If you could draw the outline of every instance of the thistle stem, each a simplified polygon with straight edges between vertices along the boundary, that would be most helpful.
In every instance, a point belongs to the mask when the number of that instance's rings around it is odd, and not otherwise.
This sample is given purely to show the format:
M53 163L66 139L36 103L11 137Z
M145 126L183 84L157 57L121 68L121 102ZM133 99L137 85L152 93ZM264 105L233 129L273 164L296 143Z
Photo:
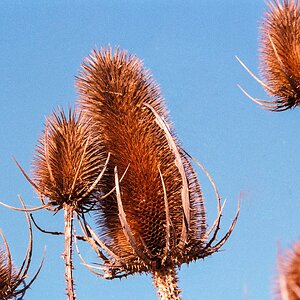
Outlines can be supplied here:
M176 270L171 268L167 268L163 270L158 270L153 272L153 278L154 284L157 289L157 292L160 299L165 300L182 300L181 296L180 298L181 291L178 287L177 282L178 284L178 279Z
M76 298L74 289L73 270L72 252L73 240L72 236L73 228L73 207L67 204L65 204L63 208L64 210L64 238L65 236L64 243L64 255L63 255L65 263L65 276L66 284L67 296L67 300L73 300Z

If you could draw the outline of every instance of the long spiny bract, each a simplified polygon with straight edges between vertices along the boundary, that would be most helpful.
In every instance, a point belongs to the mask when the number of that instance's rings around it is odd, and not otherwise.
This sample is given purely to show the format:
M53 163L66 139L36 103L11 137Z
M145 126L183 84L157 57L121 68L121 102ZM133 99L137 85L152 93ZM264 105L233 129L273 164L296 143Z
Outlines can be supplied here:
M268 3L269 9L266 13L261 25L260 32L260 70L265 83L268 87L265 91L270 95L276 99L269 102L265 101L261 103L265 108L275 111L280 111L295 107L300 105L300 9L298 0L277 0Z
M295 243L292 250L287 251L283 256L282 253L279 257L279 275L277 279L277 291L279 295L278 299L285 300L296 300L300 299L300 243Z
M77 83L80 95L79 105L89 119L94 120L94 128L101 137L106 152L111 152L111 157L103 183L102 193L108 194L114 187L116 191L100 201L97 217L100 237L95 240L103 249L109 257L100 268L104 268L106 278L116 278L139 272L149 272L153 274L156 282L164 282L171 285L165 291L174 291L173 295L179 298L180 290L176 286L176 267L211 254L218 250L207 243L206 218L203 200L198 181L187 154L183 151L171 127L165 105L159 89L149 73L138 58L118 49L113 50L109 48L93 52L83 65ZM94 233L87 225L85 229L87 235L95 237ZM166 273L174 278L165 280ZM120 183L119 175L126 173Z

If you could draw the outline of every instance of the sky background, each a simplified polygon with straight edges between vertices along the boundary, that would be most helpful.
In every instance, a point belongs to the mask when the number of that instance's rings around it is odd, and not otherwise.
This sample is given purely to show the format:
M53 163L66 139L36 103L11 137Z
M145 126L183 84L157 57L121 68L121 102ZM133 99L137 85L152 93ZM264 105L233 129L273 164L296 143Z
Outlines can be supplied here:
M189 300L205 299L256 300L273 298L278 246L286 248L300 238L299 213L300 159L299 155L300 141L299 137L300 119L298 109L281 113L273 113L263 110L244 96L237 87L238 82L252 95L261 98L267 98L263 90L247 73L235 59L236 54L256 73L258 72L258 27L266 5L263 0L169 1L77 1L15 1L2 0L0 4L0 121L0 200L14 206L21 206L16 195L21 194L27 205L38 206L39 200L12 160L12 154L28 172L36 142L42 130L45 117L58 105L67 108L69 104L73 105L77 98L74 81L83 60L93 48L110 45L126 49L141 58L161 87L177 134L186 150L204 164L213 177L223 199L227 199L220 236L225 233L235 213L239 193L243 193L240 218L232 235L221 251L205 259L181 268L179 272L179 284L183 291L183 298ZM40 275L25 296L25 300L52 299L65 299L64 267L61 255L63 251L63 237L45 235L34 229L34 255L29 275L33 275L39 264L45 244L47 248L47 256ZM90 300L99 299L149 300L156 299L156 292L148 275L134 276L121 280L106 281L90 274L75 256L75 268L76 291L78 298ZM25 253L28 237L25 216L0 206L0 225L9 243L14 260L19 266ZM201 171L196 169L205 198L210 225L217 213L213 189ZM60 213L54 216L49 211L35 213L35 218L42 227L58 231L63 229L63 217ZM80 250L87 259L93 261L92 251L81 243Z

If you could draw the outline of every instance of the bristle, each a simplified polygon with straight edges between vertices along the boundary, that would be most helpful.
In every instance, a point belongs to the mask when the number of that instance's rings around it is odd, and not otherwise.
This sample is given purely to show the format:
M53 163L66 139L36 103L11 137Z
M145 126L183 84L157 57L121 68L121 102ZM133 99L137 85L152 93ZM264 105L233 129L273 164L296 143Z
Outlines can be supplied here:
M88 120L84 120L81 114L77 115L69 109L68 115L65 115L64 111L59 109L47 118L43 134L38 143L32 165L33 181L38 190L37 192L50 201L53 205L62 208L64 203L68 203L76 209L81 210L91 205L90 195L97 189L92 189L87 195L87 193L103 169L105 157L104 157L99 139L91 134L89 130L91 125Z
M102 200L98 220L101 236L116 254L127 260L129 265L142 271L164 263L176 265L184 254L184 250L178 248L184 226L188 223L187 238L186 244L195 242L204 237L206 226L206 222L203 201L198 181L186 155L182 150L173 132L161 93L157 84L138 58L118 49L103 49L99 52L95 50L86 61L77 82L80 95L80 105L89 118L93 119L100 134L106 151L111 153L107 175L104 179L105 194L115 187L114 174L114 168L117 166L119 177L128 169L120 185L122 203L128 225L139 247L146 254L152 265L143 267L130 264L131 260L138 260L128 240L124 234L119 218L119 212L115 194ZM191 220L185 220L183 209L182 198L183 176L188 184L188 211ZM171 148L165 132L158 124L155 115L147 105L153 108L171 133L170 139L175 143L175 150ZM170 229L170 239L166 239L166 226ZM176 161L184 166L182 175ZM170 219L169 226L167 226L166 209ZM178 151L180 163L176 158L174 151ZM163 259L167 250L167 260ZM166 208L165 198L169 207Z
M265 83L268 87L266 90L270 96L275 97L275 101L270 101L270 106L266 105L267 108L274 111L280 111L295 107L300 105L300 10L298 0L276 0L269 3L269 9L265 14L260 30L260 70Z

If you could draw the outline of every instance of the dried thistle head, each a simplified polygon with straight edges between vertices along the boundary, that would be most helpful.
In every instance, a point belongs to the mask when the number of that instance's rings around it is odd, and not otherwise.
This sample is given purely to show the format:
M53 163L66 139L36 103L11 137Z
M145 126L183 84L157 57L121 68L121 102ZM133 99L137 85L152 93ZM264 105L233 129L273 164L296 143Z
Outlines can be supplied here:
M270 96L275 97L275 101L262 101L261 104L266 108L275 111L283 111L300 105L300 9L298 0L275 0L268 3L269 9L265 14L260 30L260 69L265 85L266 90Z
M296 300L300 299L300 243L295 243L292 250L287 251L284 255L280 255L279 260L279 273L278 280L279 299L286 300Z
M65 203L71 206L77 211L81 211L90 208L93 204L91 197L97 190L104 164L104 157L99 139L90 132L91 123L80 114L78 115L70 109L67 116L62 109L57 109L59 110L48 117L46 121L45 128L36 148L35 154L32 165L32 172L33 176L32 183L42 198L47 198L50 205L60 209Z
M16 290L21 284L25 278L18 278L17 273L18 275L18 271L14 264L11 260L10 254L5 251L4 249L0 248L0 299L12 299L10 298L16 297L19 292L19 291ZM20 292L22 296L23 292Z
M0 234L2 238L4 243L4 247L0 247L0 300L17 299L22 299L26 292L31 286L36 279L40 271L43 264L44 258L43 258L39 267L37 271L30 281L26 284L25 280L28 276L28 273L32 257L33 243L32 229L30 221L26 212L29 231L29 240L27 249L26 254L20 268L17 267L12 260L10 250L7 242L4 236L0 230Z
M165 105L158 86L148 71L144 69L142 62L135 56L128 55L126 51L108 48L93 52L85 62L77 83L80 95L79 105L84 112L95 124L95 129L101 136L106 151L111 153L103 186L104 196L100 202L97 218L100 236L99 242L109 257L105 262L106 278L120 277L139 272L149 272L153 274L157 286L161 285L156 274L164 278L163 283L174 282L174 269L182 264L207 256L218 250L224 242L223 240L213 247L212 241L207 241L208 235L204 205L199 183L190 162L190 158L182 149L171 127ZM115 193L110 192L115 188Z

